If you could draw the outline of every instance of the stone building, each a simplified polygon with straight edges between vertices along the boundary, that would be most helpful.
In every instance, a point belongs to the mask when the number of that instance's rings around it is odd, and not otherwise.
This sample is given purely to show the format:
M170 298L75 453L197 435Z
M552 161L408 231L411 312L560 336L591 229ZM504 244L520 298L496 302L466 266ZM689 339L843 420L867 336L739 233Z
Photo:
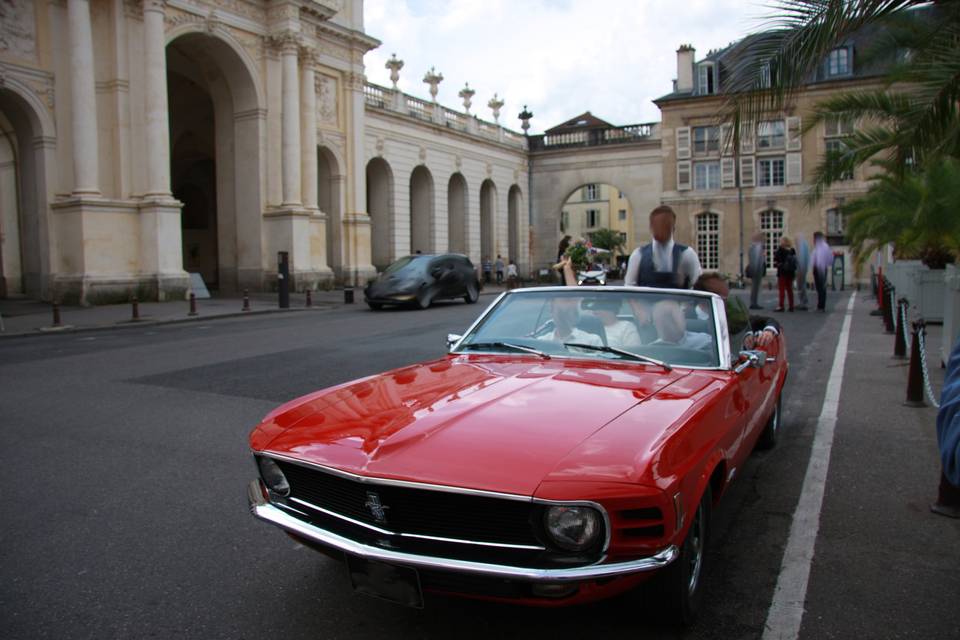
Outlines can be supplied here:
M189 286L188 271L201 274L208 286L226 292L275 288L278 252L287 252L296 290L340 282L362 283L390 260L413 251L464 251L477 261L484 251L511 253L528 261L528 221L523 193L526 183L525 140L500 126L383 88L365 85L363 55L380 42L364 33L362 0L13 0L0 5L0 294L93 303L125 299L134 291L143 299L182 298ZM388 93L394 102L381 108L375 99Z
M854 122L826 122L804 131L804 122L817 102L842 92L876 87L883 68L879 61L866 64L859 62L860 40L855 39L835 49L785 111L742 126L739 149L732 148L732 126L717 119L724 109L724 86L733 45L696 60L693 46L684 45L677 50L677 78L672 92L654 101L661 110L663 180L662 201L677 211L677 239L695 247L705 269L719 271L735 278L740 272L742 250L745 262L752 235L759 231L764 234L769 270L773 274L772 255L782 235L795 241L803 236L812 247L812 233L823 230L836 251L848 254L844 233L843 203L866 192L871 169L859 168L845 180L833 184L816 204L809 204L808 195L814 170L828 149L836 148L853 129ZM845 270L848 282L853 276L853 268ZM853 264L846 254L846 266Z

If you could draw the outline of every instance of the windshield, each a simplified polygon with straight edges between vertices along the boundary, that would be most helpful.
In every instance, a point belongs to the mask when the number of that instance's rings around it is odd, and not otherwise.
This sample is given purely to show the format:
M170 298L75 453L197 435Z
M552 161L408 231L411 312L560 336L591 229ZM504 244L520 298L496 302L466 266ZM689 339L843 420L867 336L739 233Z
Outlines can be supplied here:
M474 351L516 353L523 347L525 351L536 350L540 355L594 358L622 361L652 359L679 366L716 367L719 362L712 298L683 293L621 290L595 291L577 288L566 290L520 291L506 295L460 343L458 351L467 352Z
M429 256L408 256L401 258L389 265L383 272L383 274L390 274L398 272L407 268L412 269L421 268L429 260Z

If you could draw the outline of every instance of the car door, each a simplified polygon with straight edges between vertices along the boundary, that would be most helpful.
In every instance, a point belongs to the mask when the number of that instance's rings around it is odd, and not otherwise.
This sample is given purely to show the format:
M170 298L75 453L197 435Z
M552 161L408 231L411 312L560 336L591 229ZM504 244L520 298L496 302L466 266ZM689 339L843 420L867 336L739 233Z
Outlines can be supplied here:
M759 367L748 366L738 373L732 373L731 416L734 420L736 433L735 444L731 453L734 465L738 467L750 453L757 435L763 426L765 401L768 389L772 386L771 381L773 368L769 366ZM742 301L733 295L725 301L728 329L731 364L734 369L741 362L740 353L752 345L748 344L748 336L752 335L748 311Z

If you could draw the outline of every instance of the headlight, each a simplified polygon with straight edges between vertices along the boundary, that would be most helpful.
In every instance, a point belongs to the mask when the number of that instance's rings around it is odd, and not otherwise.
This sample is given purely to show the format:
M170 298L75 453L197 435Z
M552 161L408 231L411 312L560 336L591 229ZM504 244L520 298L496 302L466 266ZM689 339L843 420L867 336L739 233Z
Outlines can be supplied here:
M270 491L284 497L290 495L290 485L279 467L273 459L262 456L256 456L257 462L262 480Z
M547 533L553 542L563 549L574 551L582 551L594 545L602 534L603 526L601 515L597 510L586 506L551 506L545 511L544 522Z

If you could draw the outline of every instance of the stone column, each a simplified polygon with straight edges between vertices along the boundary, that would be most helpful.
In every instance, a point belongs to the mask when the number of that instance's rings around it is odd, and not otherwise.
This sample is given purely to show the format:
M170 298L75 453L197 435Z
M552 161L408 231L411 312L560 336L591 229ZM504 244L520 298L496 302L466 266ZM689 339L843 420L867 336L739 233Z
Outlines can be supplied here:
M74 184L73 195L78 196L90 195L99 196L98 133L91 20L88 0L68 0L70 72L72 145L74 172Z
M150 197L170 196L169 126L168 115L167 80L165 53L164 18L164 8L167 0L144 0L144 46L146 98L145 102L147 185L145 196Z
M347 141L348 166L346 171L347 185L347 208L343 220L343 262L339 275L345 282L355 284L362 283L377 273L371 262L371 222L366 210L366 168L364 112L365 108L364 88L365 78L361 69L343 74L347 90L346 101L349 137Z
M281 133L282 155L282 191L283 201L281 206L285 208L294 208L302 206L301 195L301 175L300 170L301 156L300 105L300 92L298 72L298 61L299 43L296 33L286 33L279 37L282 61L282 112Z
M317 109L314 65L316 61L315 54L312 48L305 48L301 52L302 65L300 75L301 98L300 109L300 119L302 131L301 165L302 173L302 199L304 207L311 210L318 209L317 176Z

